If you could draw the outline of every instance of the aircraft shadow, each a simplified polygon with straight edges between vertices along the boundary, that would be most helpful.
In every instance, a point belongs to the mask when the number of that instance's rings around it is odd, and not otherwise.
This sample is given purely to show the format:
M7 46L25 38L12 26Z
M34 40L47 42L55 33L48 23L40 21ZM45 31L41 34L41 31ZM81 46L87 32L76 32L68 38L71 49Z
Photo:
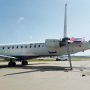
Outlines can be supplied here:
M17 68L28 67L26 64L25 66L23 65L19 64L14 67L8 67L8 65L0 65L0 69L5 68ZM33 64L27 64L29 65L33 65L44 64L48 64L46 63L35 63Z
M17 67L24 69L32 69L32 71L28 70L29 71L20 72L8 74L2 75L5 76L11 75L22 74L29 73L41 71L41 72L50 71L61 71L65 70L67 72L69 70L71 70L70 67L66 67L52 66L19 66L19 65L16 67L12 67L15 68L19 68Z
M24 72L17 72L17 73L6 74L2 76L8 76L8 75L25 74L25 73L33 73L33 72L38 72L38 71L45 72L45 71L65 71L65 72L68 72L68 70L71 70L71 68L70 67L61 67L61 66L45 66L45 65L44 66L40 64L45 64L45 63L28 64L28 65L22 66L21 64L20 65L18 64L16 67L8 67L8 65L0 65L0 70L1 68L15 68L15 69L32 69L32 70L24 71ZM81 67L73 67L73 69L81 69ZM90 69L90 67L84 67L82 69ZM30 65L34 65L34 66L30 66ZM40 65L40 66L37 66L37 65ZM47 64L47 63L46 63Z

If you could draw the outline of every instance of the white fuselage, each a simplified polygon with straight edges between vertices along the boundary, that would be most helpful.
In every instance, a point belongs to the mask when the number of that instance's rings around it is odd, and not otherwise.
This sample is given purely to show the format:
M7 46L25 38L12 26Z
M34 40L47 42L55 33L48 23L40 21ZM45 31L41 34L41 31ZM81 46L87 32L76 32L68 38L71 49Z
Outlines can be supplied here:
M19 58L17 59L26 60L32 58L43 56L54 56L67 55L67 51L66 46L64 46L56 48L57 47L54 48L46 47L45 43L26 43L22 44L12 44L4 45L0 45L0 55L4 55L11 56ZM72 54L82 51L90 49L90 42L73 42L70 44L69 45L70 54Z

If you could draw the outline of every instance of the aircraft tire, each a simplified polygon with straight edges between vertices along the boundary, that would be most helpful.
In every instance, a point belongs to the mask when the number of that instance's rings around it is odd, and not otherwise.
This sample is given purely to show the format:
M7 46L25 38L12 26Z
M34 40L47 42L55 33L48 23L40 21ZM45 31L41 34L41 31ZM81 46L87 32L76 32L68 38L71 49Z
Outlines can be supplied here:
M16 65L16 63L14 62L9 62L8 65L8 67L15 67Z
M27 65L29 63L26 61L22 61L22 65Z
M12 62L14 68L16 65L16 63L14 62Z
M28 65L28 63L29 62L25 61L25 65Z

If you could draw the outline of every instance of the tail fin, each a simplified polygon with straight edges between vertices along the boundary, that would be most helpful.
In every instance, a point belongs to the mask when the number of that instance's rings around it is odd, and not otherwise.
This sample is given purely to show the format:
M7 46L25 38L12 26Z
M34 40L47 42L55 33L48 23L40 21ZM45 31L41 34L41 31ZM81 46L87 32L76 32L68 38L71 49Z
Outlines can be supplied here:
M65 9L64 22L64 38L67 37L67 2L65 5Z

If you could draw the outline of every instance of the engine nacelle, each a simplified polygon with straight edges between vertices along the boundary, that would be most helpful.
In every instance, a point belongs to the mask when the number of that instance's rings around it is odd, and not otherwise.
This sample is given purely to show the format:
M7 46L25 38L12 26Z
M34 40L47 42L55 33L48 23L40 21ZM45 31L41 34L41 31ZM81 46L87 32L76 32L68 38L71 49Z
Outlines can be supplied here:
M55 48L61 47L60 46L60 40L58 39L46 39L45 42L46 47Z

